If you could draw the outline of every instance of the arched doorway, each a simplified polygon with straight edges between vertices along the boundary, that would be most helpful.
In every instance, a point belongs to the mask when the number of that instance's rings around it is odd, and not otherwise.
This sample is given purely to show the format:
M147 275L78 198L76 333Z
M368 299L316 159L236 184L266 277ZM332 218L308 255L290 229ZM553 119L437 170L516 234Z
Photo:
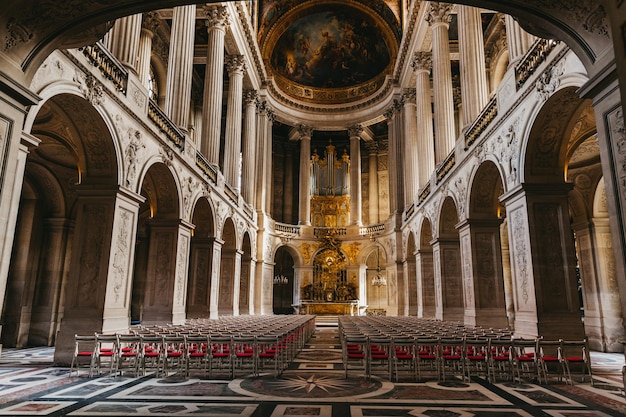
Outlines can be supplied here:
M238 315L238 309L235 304L235 300L239 301L239 286L237 285L240 272L241 259L241 255L237 248L237 239L235 226L232 218L227 218L223 227L222 234L223 245L221 253L219 291L219 302L218 309L219 315Z
M195 227L191 242L191 247L187 302L187 318L206 318L210 317L211 305L211 275L213 260L213 249L215 242L214 213L207 199L201 197L196 203L193 212L192 222Z
M292 305L294 301L294 260L288 249L284 247L279 247L274 257L273 297L272 310L274 314L293 314L294 311Z
M418 311L418 317L431 318L436 318L436 303L435 278L433 260L433 250L431 242L433 241L432 232L432 224L428 218L424 218L421 225L419 237L419 247L416 254L416 259L418 278L418 293L420 294L418 302L421 300L421 315Z
M243 238L241 264L241 270L239 296L239 314L244 315L253 314L253 294L252 290L253 288L252 281L254 273L252 254L252 245L250 236L248 232L245 232Z
M409 304L408 315L413 316L417 316L418 312L418 285L417 278L416 247L414 235L413 233L409 233L407 245L406 267L406 271L408 282L408 300Z
M141 195L145 197L145 202L140 206L139 219L137 229L136 258L132 297L133 303L132 311L133 319L145 324L174 322L174 294L177 275L178 244L180 223L179 216L179 203L177 187L171 172L165 164L157 163L149 168L143 180L141 187Z
M456 205L451 197L446 197L443 202L439 218L439 226L438 235L433 242L433 256L435 269L436 318L438 319L463 322L464 318L463 286L462 278L459 236L456 226L459 222Z
M492 161L486 161L481 164L475 174L471 186L469 208L469 217L461 226L459 232L462 246L465 288L465 324L496 328L504 328L508 326L502 262L502 248L500 228L504 215L504 211L498 199L504 192L503 183L497 167Z
M367 315L386 315L389 308L388 287L387 272L385 266L387 262L387 257L384 249L377 241L366 259L366 285Z

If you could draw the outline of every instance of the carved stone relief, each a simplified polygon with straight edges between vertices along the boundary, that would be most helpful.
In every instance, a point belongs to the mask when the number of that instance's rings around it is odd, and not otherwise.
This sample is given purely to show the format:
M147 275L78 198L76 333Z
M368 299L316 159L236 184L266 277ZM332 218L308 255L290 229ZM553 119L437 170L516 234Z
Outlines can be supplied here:
M169 232L161 232L156 234L155 238L157 242L154 276L155 287L152 295L153 299L153 305L167 305L170 299L172 290L170 286L170 279L172 272L171 264L172 252L172 234Z
M613 112L607 115L607 119L609 123L610 129L611 139L610 143L612 144L615 156L615 166L618 185L622 201L626 196L626 129L624 123L623 113L621 107Z
M529 258L529 251L527 235L526 231L527 227L525 215L522 207L513 211L511 215L512 237L511 241L513 244L515 271L515 281L517 286L518 300L522 302L526 305L530 303L529 274L530 265ZM519 305L518 310L523 310Z
M126 136L130 139L125 151L125 162L127 169L125 183L127 187L131 187L135 183L137 168L141 161L140 152L145 146L141 139L141 132L133 129L129 129Z
M561 61L555 65L554 65L547 69L539 76L535 86L539 96L541 100L545 102L558 88L560 85L560 78L564 73L564 63Z
M101 83L91 74L85 74L77 72L74 78L74 82L78 83L80 91L83 93L87 101L88 101L94 106L101 106L104 102L104 89Z
M472 256L472 252L470 246L470 235L465 235L462 239L461 246L463 253L462 259L466 259L463 263L463 275L465 298L465 302L466 306L474 306L474 295L473 284L472 263L470 260Z
M131 240L132 236L130 232L133 226L132 220L134 219L134 215L131 211L124 209L120 209L118 217L119 221L115 246L115 252L113 256L113 262L112 266L113 272L113 301L114 305L120 305L120 297L124 297L121 301L121 306L126 306L127 301L125 297L125 283L127 282L129 265L129 249L131 246Z
M82 226L82 240L80 259L80 272L79 274L76 304L77 306L94 308L97 305L98 283L100 276L101 257L103 253L103 247L105 238L105 234L108 234L107 228L102 226L106 224L106 208L98 205L84 206L84 222Z
M178 253L176 279L176 305L184 305L184 284L187 278L185 274L188 256L189 237L184 235L179 235Z

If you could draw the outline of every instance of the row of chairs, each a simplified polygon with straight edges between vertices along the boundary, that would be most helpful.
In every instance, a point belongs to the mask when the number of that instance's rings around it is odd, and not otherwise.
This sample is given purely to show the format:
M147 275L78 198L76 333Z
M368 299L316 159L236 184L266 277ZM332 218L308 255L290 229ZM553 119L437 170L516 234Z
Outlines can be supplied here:
M70 376L75 369L78 374L79 368L89 368L89 376L99 375L104 371L110 374L120 374L126 371L144 375L149 371L154 371L157 376L166 376L173 372L183 372L187 378L192 370L198 370L211 377L219 373L231 378L241 371L257 376L260 372L271 371L276 378L289 364L314 332L314 316L304 317L300 316L300 320L292 320L290 325L269 331L231 334L180 332L137 332L130 334L107 334L75 335L75 350L70 370Z
M374 375L397 381L403 375L409 378L420 380L427 375L440 381L452 376L468 381L474 376L483 377L492 382L504 379L519 382L528 379L542 383L554 377L572 384L575 374L579 374L582 382L587 378L593 384L587 339L574 341L515 338L506 333L487 329L489 336L481 335L485 329L466 329L458 325L441 322L441 326L428 322L426 328L419 326L419 319L412 318L409 322L417 326L398 333L397 320L390 320L391 326L384 326L388 318L377 318L373 321L348 318L340 321L344 369L346 378L351 371L357 371L369 378Z

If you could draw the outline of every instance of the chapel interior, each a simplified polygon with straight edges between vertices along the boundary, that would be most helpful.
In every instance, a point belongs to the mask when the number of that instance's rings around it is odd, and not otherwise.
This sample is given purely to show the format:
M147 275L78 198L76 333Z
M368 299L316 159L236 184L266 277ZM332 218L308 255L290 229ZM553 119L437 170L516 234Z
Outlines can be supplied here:
M0 6L0 259L1 345L5 348L55 346L55 364L70 364L75 334L123 332L135 324L180 324L188 320L247 315L409 316L493 328L508 328L518 337L587 338L593 351L622 353L626 307L626 136L621 98L626 94L622 2L465 1L455 4L415 0L268 0L197 3L180 0L135 2L118 0L109 3L9 1Z

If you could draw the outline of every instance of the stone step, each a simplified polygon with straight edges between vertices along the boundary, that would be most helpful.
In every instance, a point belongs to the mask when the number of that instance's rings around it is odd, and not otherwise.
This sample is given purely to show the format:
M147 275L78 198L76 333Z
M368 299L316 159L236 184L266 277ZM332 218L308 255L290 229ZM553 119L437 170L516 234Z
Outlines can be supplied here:
M319 315L315 317L315 321L316 327L338 327L338 316L336 315Z

